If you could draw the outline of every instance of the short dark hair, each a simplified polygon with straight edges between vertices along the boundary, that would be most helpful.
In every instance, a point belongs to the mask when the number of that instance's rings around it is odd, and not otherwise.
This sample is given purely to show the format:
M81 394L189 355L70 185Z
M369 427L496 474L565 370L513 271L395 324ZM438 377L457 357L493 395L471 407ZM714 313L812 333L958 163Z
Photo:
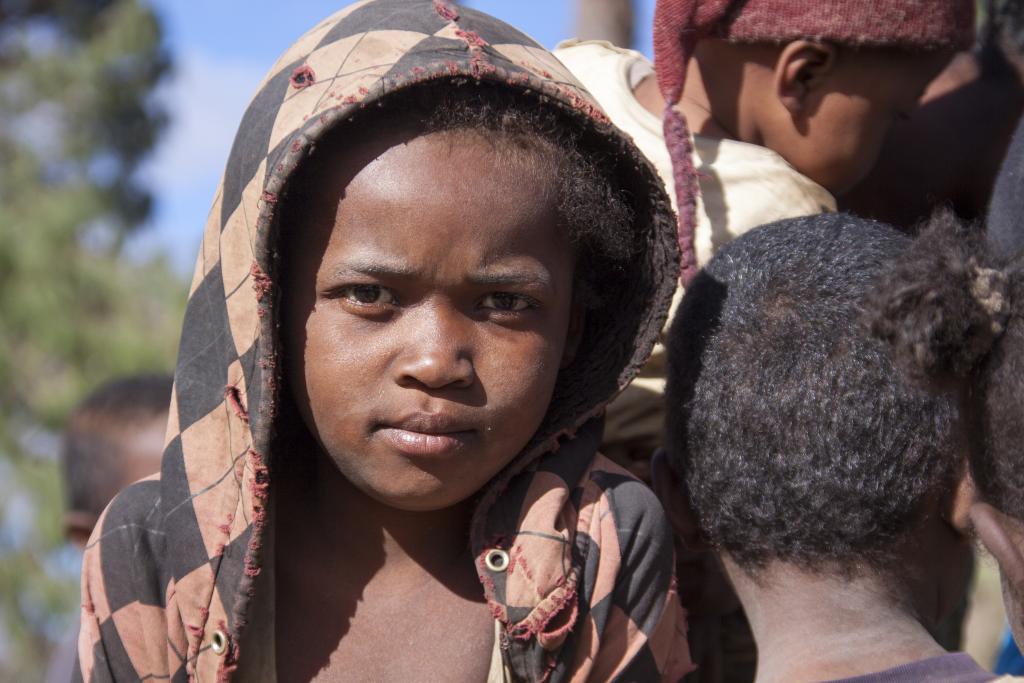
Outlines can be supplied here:
M752 575L772 561L791 563L812 571L851 572L860 567L888 568L896 548L918 526L924 504L952 483L958 457L951 437L955 422L954 402L901 379L885 345L871 335L862 318L862 300L887 265L905 249L910 239L886 225L841 214L824 214L762 226L724 247L691 284L671 329L668 342L667 443L672 464L681 476L705 538Z
M1024 368L1024 253L1010 259L991 252L977 228L963 225L953 216L946 213L935 215L912 246L880 284L869 309L874 332L891 345L902 367L913 377L936 385L958 380L967 383L966 417L969 429L971 471L982 498L1007 513L1024 519Z
M67 509L99 515L112 497L120 480L119 465L123 455L119 446L119 436L168 413L173 380L171 376L162 374L145 374L123 377L103 384L86 397L72 412L63 435L60 457L66 493Z
M590 145L593 132L584 129L575 118L546 99L531 93L457 78L437 83L428 82L403 89L356 113L323 136L309 158L298 166L282 198L282 223L289 223L289 214L307 204L317 185L313 180L323 159L333 157L332 151L343 147L354 133L368 137L399 126L411 127L417 134L454 133L474 135L489 144L505 158L550 173L554 180L553 193L561 225L578 254L577 279L589 294L583 301L592 307L601 303L600 290L609 286L608 276L630 261L637 247L630 241L631 230L622 229L634 222L631 196L618 180L617 162L607 145Z

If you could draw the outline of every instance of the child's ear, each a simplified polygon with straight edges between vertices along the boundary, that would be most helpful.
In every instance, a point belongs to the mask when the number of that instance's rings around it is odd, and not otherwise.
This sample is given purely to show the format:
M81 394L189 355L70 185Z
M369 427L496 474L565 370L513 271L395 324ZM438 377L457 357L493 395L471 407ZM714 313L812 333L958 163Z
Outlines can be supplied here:
M971 507L969 513L975 534L988 551L996 560L1004 580L1012 588L1019 591L1024 587L1024 522L1000 511L988 503L976 502Z
M688 492L681 479L673 470L664 450L658 449L653 456L651 462L651 471L652 487L663 507L676 535L689 551L709 550L701 535L697 518L690 502Z
M793 115L801 114L806 107L808 95L818 87L834 69L839 50L832 44L808 40L796 40L785 45L776 61L774 82L777 96L787 110Z
M569 325L561 362L560 369L566 368L574 361L581 343L585 324L586 312L585 306L582 300L582 296L577 293L573 297L570 313Z

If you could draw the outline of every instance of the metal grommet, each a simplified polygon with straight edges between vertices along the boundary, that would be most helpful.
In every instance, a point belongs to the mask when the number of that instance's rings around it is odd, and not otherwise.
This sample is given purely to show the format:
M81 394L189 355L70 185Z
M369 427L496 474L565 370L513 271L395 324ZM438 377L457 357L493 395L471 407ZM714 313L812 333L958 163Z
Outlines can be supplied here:
M216 655L221 656L228 650L228 637L222 630L217 630L212 634L211 645L211 649Z
M485 563L488 569L495 572L504 572L509 566L510 560L509 555L505 550L496 548L488 551L485 556Z

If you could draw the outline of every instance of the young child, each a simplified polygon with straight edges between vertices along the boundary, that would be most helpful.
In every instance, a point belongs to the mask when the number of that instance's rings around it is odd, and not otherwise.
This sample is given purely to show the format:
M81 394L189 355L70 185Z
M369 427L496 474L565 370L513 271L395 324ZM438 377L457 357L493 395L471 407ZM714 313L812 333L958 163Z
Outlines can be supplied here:
M654 25L654 67L640 54L597 42L563 44L556 54L595 96L615 124L631 136L678 196L684 283L723 245L754 227L780 219L836 210L836 196L854 185L871 167L893 122L913 109L923 89L953 55L973 42L974 0L755 0L739 3L716 0L658 0ZM626 463L646 459L660 443L665 364L660 346L637 381L609 408L603 451Z
M757 682L843 680L861 683L989 681L993 679L965 654L947 654L927 631L956 604L971 557L969 536L963 531L971 494L961 481L967 453L952 394L934 394L902 377L885 344L873 337L862 319L862 302L886 267L905 250L910 239L890 227L839 213L784 221L754 230L725 247L691 283L669 335L667 454L654 462L655 486L679 533L690 548L705 542L719 554L747 614L758 646Z
M999 565L1009 623L1018 644L1024 644L1024 462L1021 457L1024 432L1024 232L1021 182L1024 177L1024 122L1019 127L999 177L984 234L968 230L947 215L935 218L891 274L881 283L870 308L874 332L891 344L900 363L912 376L933 386L950 388L958 394L969 438L970 468L966 475L978 496L970 511L971 528Z
M978 220L985 216L997 174L1024 106L1024 4L1017 0L985 0L985 26L979 29L979 42L972 50L958 53L948 67L929 85L917 108L907 120L897 122L890 131L877 162L868 176L840 200L840 207L861 216L874 218L911 232L938 207L950 206L961 219Z
M63 434L60 458L66 504L64 523L65 534L72 543L84 546L104 508L116 494L130 484L159 471L167 420L172 384L171 376L154 374L128 376L110 381L96 389L79 404L72 413Z
M349 6L312 29L279 59L243 117L205 233L185 320L161 477L126 490L107 510L85 559L80 657L85 680L252 680L493 681L676 680L689 669L682 612L673 593L672 533L655 498L641 483L596 454L602 408L644 363L663 322L678 273L679 256L670 204L655 173L555 59L524 35L486 15L437 0L369 0Z
M97 388L74 409L64 431L60 453L61 471L65 496L64 532L67 540L83 549L102 511L118 492L134 482L159 471L173 378L166 375L134 375L113 380ZM65 641L61 641L50 662L46 677L47 683L68 683L75 668L78 630L77 623Z

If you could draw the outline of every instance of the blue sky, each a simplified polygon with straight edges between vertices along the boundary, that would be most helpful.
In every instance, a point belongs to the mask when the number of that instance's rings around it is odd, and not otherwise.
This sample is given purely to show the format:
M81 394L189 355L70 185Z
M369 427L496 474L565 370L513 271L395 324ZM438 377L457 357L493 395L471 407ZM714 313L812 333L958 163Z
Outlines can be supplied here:
M172 119L162 142L142 172L155 193L155 211L149 225L132 246L138 252L145 253L157 249L167 249L176 268L185 274L190 271L208 211L241 115L264 74L284 50L311 26L345 5L347 1L299 0L288 2L261 0L150 0L164 23L167 45L175 62L175 71L161 89L160 96ZM462 0L466 4L499 17L521 29L549 48L573 34L578 0ZM649 54L654 0L637 0L637 48Z

